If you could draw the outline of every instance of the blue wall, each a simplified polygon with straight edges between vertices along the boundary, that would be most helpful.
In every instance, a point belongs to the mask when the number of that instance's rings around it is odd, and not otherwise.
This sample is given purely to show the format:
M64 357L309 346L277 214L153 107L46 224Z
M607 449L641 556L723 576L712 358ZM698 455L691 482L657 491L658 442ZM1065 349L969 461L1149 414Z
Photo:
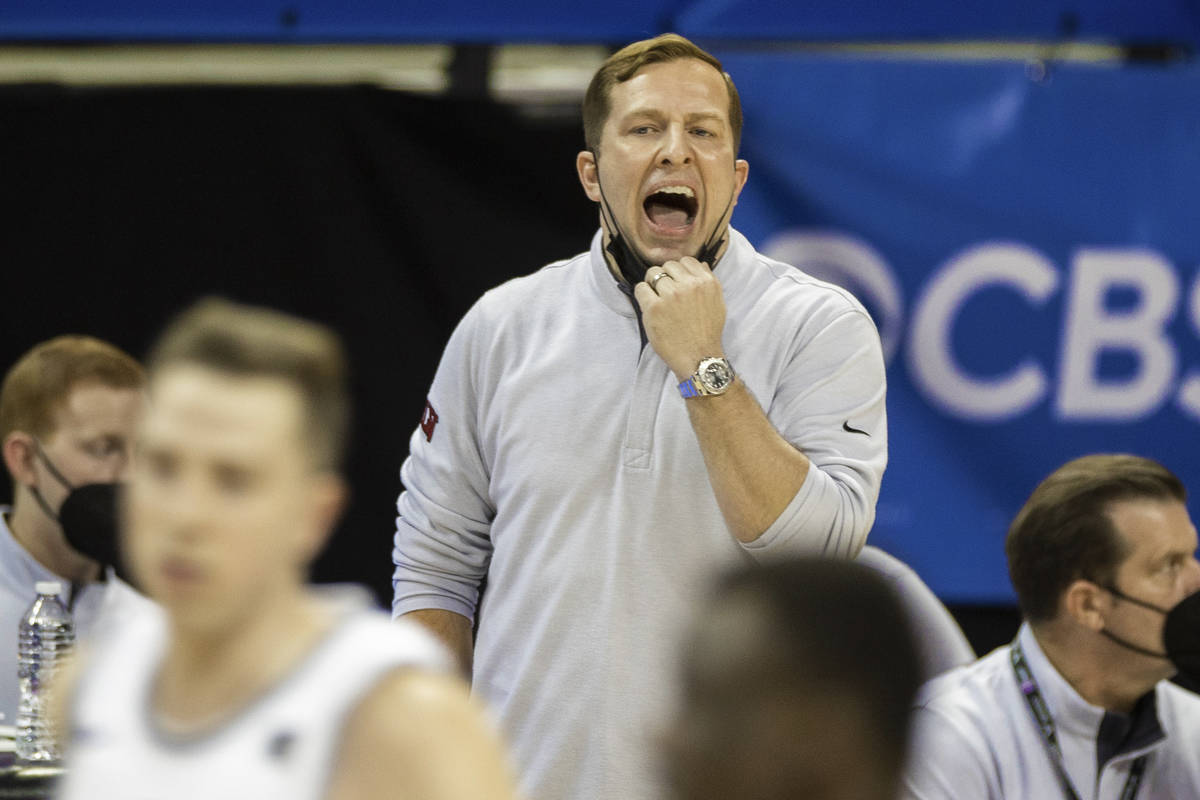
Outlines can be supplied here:
M0 39L288 41L623 42L671 30L709 42L721 40L1052 39L1064 36L1095 40L1197 42L1200 38L1200 8L1195 0L932 0L867 4L830 0L608 0L603 3L575 4L551 0L521 0L505 3L488 0L404 0L395 3L382 0L195 0L10 0L0 5Z

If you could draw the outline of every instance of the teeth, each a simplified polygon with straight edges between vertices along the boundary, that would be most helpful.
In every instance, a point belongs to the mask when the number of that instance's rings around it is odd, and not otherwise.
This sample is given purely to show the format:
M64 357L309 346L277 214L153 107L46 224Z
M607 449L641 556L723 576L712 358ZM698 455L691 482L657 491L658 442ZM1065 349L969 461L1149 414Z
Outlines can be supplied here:
M690 198L694 197L694 192L690 187L684 186L668 186L657 189L655 193L669 193L682 195Z

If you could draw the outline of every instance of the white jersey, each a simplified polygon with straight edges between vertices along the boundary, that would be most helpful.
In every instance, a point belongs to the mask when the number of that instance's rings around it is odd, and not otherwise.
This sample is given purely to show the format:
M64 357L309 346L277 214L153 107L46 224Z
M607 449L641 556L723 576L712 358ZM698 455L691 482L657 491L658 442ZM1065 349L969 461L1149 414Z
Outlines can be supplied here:
M60 789L60 800L247 800L324 798L345 721L364 696L387 674L402 666L449 672L452 663L441 645L417 625L392 622L382 613L357 609L347 614L302 661L283 678L217 728L196 736L180 737L164 732L156 723L151 703L151 689L166 648L166 621L162 612L142 615L92 655L74 698L66 774Z

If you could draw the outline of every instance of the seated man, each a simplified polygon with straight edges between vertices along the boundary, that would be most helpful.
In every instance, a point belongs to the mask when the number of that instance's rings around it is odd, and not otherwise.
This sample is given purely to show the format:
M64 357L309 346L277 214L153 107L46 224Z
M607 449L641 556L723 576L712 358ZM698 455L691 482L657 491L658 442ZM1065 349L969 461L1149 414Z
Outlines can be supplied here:
M130 479L124 517L123 550L137 582L158 604L85 654L81 676L58 697L71 712L63 798L289 798L418 798L422 800L510 798L510 778L499 747L439 643L414 623L392 624L384 614L307 586L306 573L342 509L346 490L339 475L348 403L340 346L324 328L280 314L210 300L179 318L161 339L150 361L149 407L138 433L139 456Z
M70 546L59 515L66 499L84 485L116 482L124 476L130 464L133 430L142 405L144 376L141 366L126 353L107 343L84 336L62 336L34 346L9 369L0 388L0 437L5 465L13 481L12 507L0 510L0 714L4 724L14 724L17 705L17 630L21 617L34 598L37 581L57 581L66 588L62 599L72 612L78 638L89 636L103 617L145 601L100 564ZM104 520L95 520L96 527L104 527Z
M915 744L902 796L919 800L1038 800L1045 798L1168 800L1200 797L1200 698L1166 681L1176 669L1165 653L1164 618L1179 602L1200 589L1200 563L1196 561L1197 534L1185 505L1185 490L1178 478L1156 462L1129 455L1092 455L1069 462L1047 477L1034 491L1011 525L1006 545L1010 575L1025 620L1015 640L973 664L933 680L923 688L915 719Z
M904 605L887 581L875 571L859 564L809 558L744 569L728 576L702 611L685 655L682 705L667 739L667 770L674 800L894 800L906 750L910 707L919 683L919 661Z

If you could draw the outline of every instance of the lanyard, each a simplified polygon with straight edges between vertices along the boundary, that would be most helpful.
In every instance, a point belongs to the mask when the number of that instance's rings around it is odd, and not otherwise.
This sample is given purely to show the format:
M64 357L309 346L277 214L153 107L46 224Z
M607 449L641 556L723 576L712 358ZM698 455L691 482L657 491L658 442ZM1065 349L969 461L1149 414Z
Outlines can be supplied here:
M1010 649L1011 663L1020 689L1030 708L1057 773L1064 793L1069 800L1080 800L1065 769L1061 748L1058 743L1053 719L1025 658L1019 639L1014 639ZM1133 762L1127 779L1119 800L1133 800L1139 791L1147 763L1148 755L1142 755Z

